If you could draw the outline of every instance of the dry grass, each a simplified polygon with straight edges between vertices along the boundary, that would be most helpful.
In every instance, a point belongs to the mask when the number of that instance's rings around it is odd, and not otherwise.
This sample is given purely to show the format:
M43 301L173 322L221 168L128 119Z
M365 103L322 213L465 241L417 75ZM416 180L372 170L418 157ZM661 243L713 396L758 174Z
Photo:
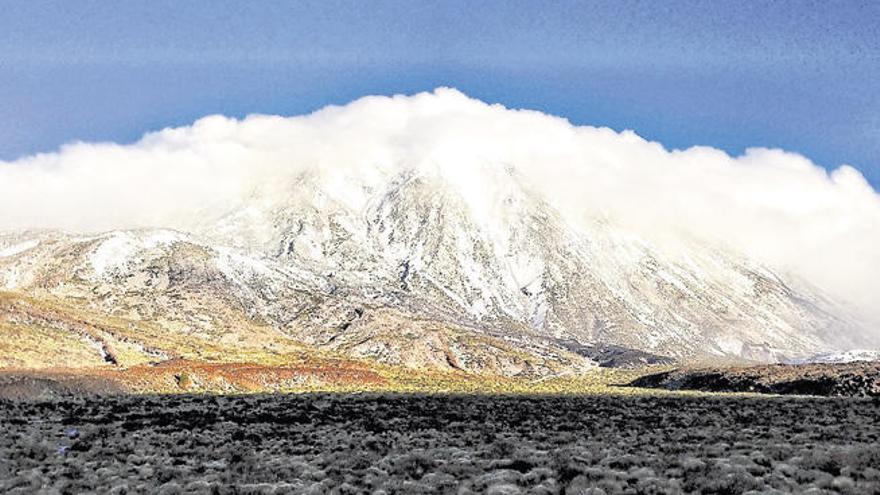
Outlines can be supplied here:
M35 297L0 292L0 326L5 338L0 344L0 366L7 381L16 376L37 377L58 381L75 376L85 380L108 381L134 393L177 393L188 392L211 393L298 392L323 391L349 392L358 391L430 393L551 394L612 393L631 394L633 390L612 386L630 381L641 372L597 369L566 376L542 378L526 373L518 377L503 376L496 367L487 367L485 373L469 373L464 371L386 364L367 358L359 359L305 345L274 329L251 321L242 321L235 330L216 335L178 329L172 330L155 322L136 320L105 314L52 297ZM439 337L457 345L499 353L516 354L516 350L491 337L451 331ZM101 346L113 356L115 363L105 362L98 350ZM514 355L521 363L528 363L532 356ZM405 343L390 342L405 348Z

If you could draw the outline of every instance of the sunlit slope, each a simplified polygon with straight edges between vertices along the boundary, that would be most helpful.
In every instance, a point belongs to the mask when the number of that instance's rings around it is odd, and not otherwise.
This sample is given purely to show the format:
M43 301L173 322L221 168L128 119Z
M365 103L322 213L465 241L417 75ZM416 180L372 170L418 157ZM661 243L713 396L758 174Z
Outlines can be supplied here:
M420 359L385 364L372 358L354 359L303 345L267 327L250 326L235 339L219 336L188 336L160 329L153 325L69 307L62 303L0 292L0 324L5 336L0 346L3 358L0 374L0 390L8 395L11 386L23 397L40 397L59 392L118 391L142 393L210 392L215 393L298 392L315 390L358 391L522 393L583 393L587 392L628 393L633 391L608 386L627 382L641 372L588 367L575 374L542 377L521 371L514 377L504 368L474 373L446 363L433 366ZM430 342L469 340L473 345L488 348L487 353L509 353L506 359L534 367L532 356L513 350L493 338L439 332L435 329ZM397 349L407 345L392 334L383 336L378 340ZM404 332L404 338L416 339L412 332Z

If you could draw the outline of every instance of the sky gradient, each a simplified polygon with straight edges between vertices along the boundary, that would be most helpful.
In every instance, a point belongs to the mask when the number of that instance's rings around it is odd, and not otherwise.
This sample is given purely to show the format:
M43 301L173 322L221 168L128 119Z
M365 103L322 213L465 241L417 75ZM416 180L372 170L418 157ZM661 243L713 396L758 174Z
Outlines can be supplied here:
M631 129L672 149L707 144L737 155L752 146L776 147L798 152L830 170L845 162L859 169L877 190L880 180L880 2L743 2L561 2L549 6L532 2L304 2L263 2L241 5L230 2L153 2L0 2L0 161L53 149L75 140L131 142L150 130L189 123L206 114L242 116L252 113L299 114L368 94L412 93L449 85L484 101L539 110L568 118L574 123Z

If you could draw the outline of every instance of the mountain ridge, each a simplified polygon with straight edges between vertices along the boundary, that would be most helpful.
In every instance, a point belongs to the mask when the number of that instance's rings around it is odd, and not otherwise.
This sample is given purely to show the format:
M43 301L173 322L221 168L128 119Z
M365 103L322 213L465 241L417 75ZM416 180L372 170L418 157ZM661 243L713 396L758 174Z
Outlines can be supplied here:
M717 249L705 253L703 245L690 246L691 265L679 263L640 239L597 219L589 236L571 230L559 214L523 189L513 188L495 205L502 215L497 227L487 233L465 200L439 178L411 173L367 198L364 210L331 205L313 182L294 182L291 204L268 204L261 213L247 212L248 227L240 227L241 218L221 217L214 228L200 234L153 228L88 235L33 231L0 236L0 281L7 291L72 300L109 314L125 314L133 320L157 322L166 332L238 334L239 321L253 320L298 343L399 366L444 368L503 374L552 374L591 368L597 362L573 352L563 342L574 341L581 345L614 345L683 360L777 361L817 353L831 346L828 333L834 326L852 324L833 313L834 306L817 294L799 291L772 271Z

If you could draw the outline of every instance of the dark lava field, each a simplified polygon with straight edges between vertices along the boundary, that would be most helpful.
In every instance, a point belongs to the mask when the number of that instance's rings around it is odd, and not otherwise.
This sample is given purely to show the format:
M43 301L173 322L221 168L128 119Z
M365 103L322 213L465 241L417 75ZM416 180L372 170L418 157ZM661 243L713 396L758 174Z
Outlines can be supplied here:
M806 493L880 493L880 401L873 399L834 399L679 396L581 396L577 397L350 395L313 394L262 396L131 396L61 399L50 402L0 401L0 493L488 493L492 494L710 493L787 492Z

